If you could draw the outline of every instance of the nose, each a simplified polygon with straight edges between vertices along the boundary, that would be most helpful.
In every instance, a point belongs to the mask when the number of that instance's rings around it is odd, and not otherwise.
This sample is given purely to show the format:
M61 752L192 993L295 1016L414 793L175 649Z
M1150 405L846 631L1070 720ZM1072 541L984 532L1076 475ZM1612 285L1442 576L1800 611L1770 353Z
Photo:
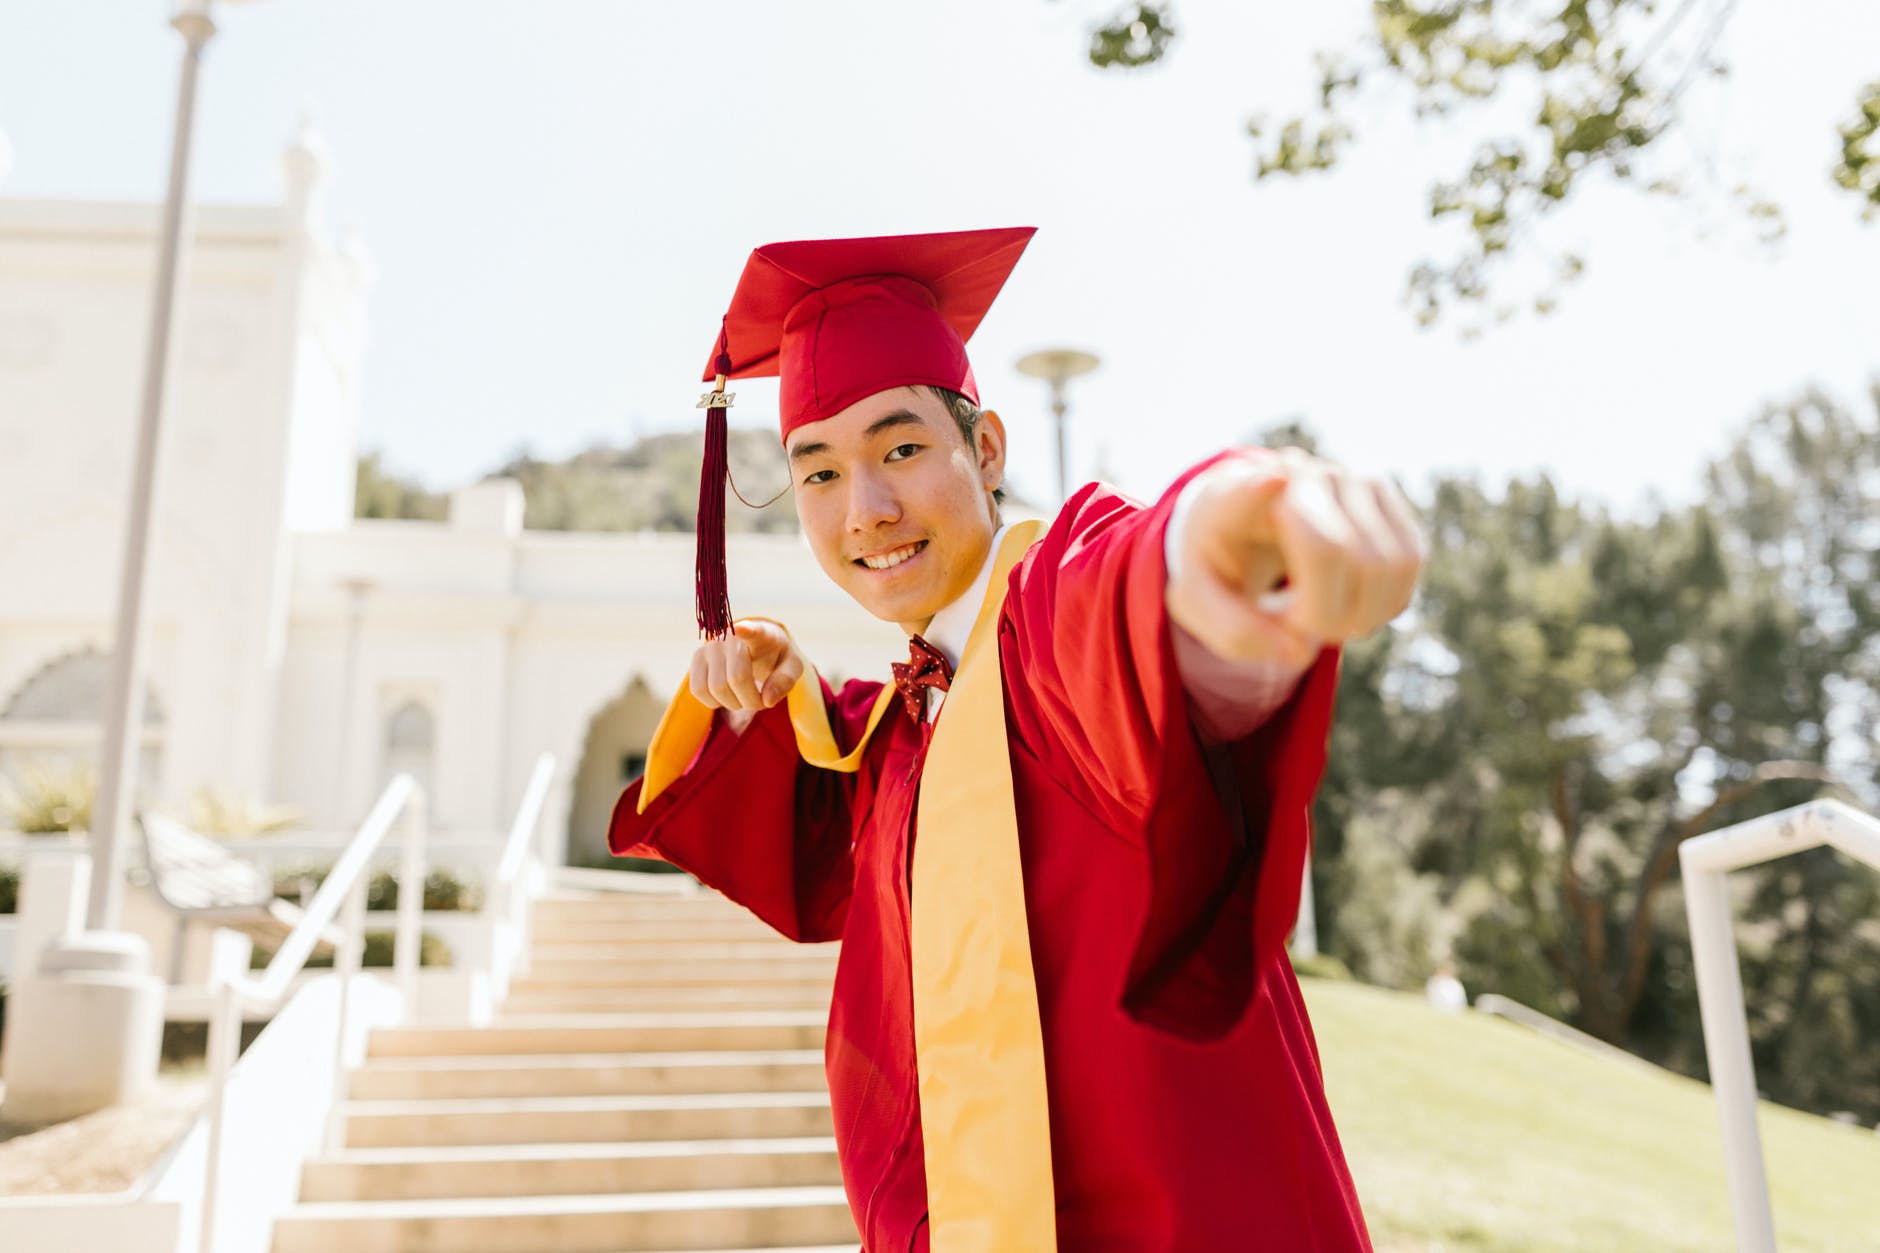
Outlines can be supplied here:
M864 471L850 475L847 526L851 534L863 534L898 521L901 515L898 499L884 478Z

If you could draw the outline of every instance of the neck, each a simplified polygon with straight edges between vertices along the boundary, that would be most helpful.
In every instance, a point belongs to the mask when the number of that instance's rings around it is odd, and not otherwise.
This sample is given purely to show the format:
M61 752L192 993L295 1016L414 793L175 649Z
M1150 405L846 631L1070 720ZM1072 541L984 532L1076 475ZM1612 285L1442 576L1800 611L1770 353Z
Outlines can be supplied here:
M948 604L924 621L901 623L902 629L910 634L919 634L945 655L952 664L958 665L969 635L977 619L1004 531L1003 526L995 531L973 579Z

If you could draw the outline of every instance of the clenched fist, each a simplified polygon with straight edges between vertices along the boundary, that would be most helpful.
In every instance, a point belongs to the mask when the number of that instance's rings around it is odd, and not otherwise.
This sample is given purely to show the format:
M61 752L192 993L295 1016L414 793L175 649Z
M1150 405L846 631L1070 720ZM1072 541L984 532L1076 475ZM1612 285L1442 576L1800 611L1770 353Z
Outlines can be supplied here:
M784 699L805 670L804 660L786 632L777 624L762 620L743 620L733 623L732 634L700 645L692 660L689 683L693 695L704 705L747 716L774 706Z
M1243 661L1268 660L1303 667L1321 647L1363 636L1386 624L1410 604L1425 551L1409 506L1395 486L1348 471L1293 448L1266 457L1231 460L1215 466L1191 482L1185 524L1176 548L1165 600L1170 617L1220 658ZM1283 576L1288 586L1274 591Z

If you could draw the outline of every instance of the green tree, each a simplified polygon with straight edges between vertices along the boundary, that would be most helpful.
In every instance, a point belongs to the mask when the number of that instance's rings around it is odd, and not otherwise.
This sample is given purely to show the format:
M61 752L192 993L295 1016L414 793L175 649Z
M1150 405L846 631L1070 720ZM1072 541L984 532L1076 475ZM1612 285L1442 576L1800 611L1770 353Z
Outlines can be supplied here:
M596 446L560 462L547 462L521 452L493 471L493 476L515 478L525 494L525 525L531 529L578 531L692 531L696 527L699 452L697 435L683 432L651 436L625 448ZM775 433L735 428L730 431L729 455L733 480L749 505L763 505L787 486L787 472ZM787 505L752 509L732 495L727 500L727 529L732 532L792 532L798 527L794 510Z
M414 480L393 474L384 469L380 452L375 450L359 457L356 464L355 517L373 519L414 519L440 521L448 516L448 500L443 494L427 490Z
M513 478L523 488L527 529L606 532L635 531L692 531L696 524L699 445L695 434L673 433L648 437L623 448L596 446L559 461L544 460L520 449L487 476ZM733 496L728 500L727 529L732 532L793 532L798 528L794 510L788 506L760 508L787 486L787 470L775 435L761 430L734 429L730 433L730 463L734 481L750 506ZM442 521L450 514L447 494L428 491L413 480L385 472L377 451L358 460L355 516L362 518L395 518Z
M1318 95L1305 110L1275 124L1256 118L1247 127L1256 145L1255 177L1296 176L1332 169L1355 143L1363 98L1395 101L1408 92L1418 116L1476 136L1475 148L1463 169L1431 182L1429 216L1461 225L1465 242L1454 257L1420 262L1408 277L1415 315L1426 324L1458 302L1480 310L1490 298L1491 283L1518 252L1542 262L1549 273L1528 299L1545 313L1585 262L1576 252L1542 255L1534 228L1592 182L1606 181L1654 194L1727 199L1766 239L1781 235L1779 205L1743 184L1719 188L1716 176L1698 177L1707 162L1685 154L1709 149L1686 122L1687 93L1698 82L1727 75L1717 46L1737 0L1555 0L1537 4L1505 0L1373 0L1368 34L1351 46L1320 53ZM1134 70L1161 62L1177 44L1178 26L1170 0L1126 4L1092 31L1087 56L1099 69ZM1826 174L1858 201L1866 219L1880 214L1880 90L1880 79L1862 89L1838 129L1839 157ZM1495 315L1508 316L1515 306L1505 299Z
M1505 993L1669 1064L1700 1071L1702 1053L1677 876L1677 847L1691 835L1804 801L1838 779L1866 809L1880 808L1880 751L1871 730L1880 714L1880 425L1808 393L1762 414L1712 467L1707 501L1628 520L1569 501L1546 479L1513 482L1497 492L1460 478L1439 482L1424 516L1432 552L1417 604L1393 629L1348 649L1319 820L1317 875L1327 947L1362 977L1409 983L1451 942L1471 987ZM1880 1117L1880 1058L1858 1044L1875 1019L1880 960L1875 874L1823 853L1751 873L1741 932L1762 1080L1780 1100Z

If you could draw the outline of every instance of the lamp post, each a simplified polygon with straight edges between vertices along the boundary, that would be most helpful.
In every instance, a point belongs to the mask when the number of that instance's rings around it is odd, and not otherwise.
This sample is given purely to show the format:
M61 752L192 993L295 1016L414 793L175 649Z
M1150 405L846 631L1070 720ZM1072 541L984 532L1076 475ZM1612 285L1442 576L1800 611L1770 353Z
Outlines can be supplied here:
M347 594L346 640L339 700L338 732L332 793L334 808L334 827L340 830L344 827L350 801L349 785L352 779L353 723L363 624L367 598L377 585L373 580L357 576L342 579L341 585Z
M123 897L121 853L136 783L138 738L143 712L143 603L147 587L147 546L162 412L185 231L188 173L201 52L216 31L209 0L183 0L170 23L185 39L167 193L160 227L159 250L126 529L98 793L95 800L90 844L94 863L86 925L90 931L115 931L120 918Z
M1100 360L1096 355L1078 350L1060 348L1034 352L1023 357L1016 363L1016 368L1025 375L1044 380L1050 385L1052 411L1056 421L1057 464L1059 497L1060 501L1068 499L1068 477L1066 419L1068 407L1065 395L1065 385L1069 379L1089 373L1099 366Z

